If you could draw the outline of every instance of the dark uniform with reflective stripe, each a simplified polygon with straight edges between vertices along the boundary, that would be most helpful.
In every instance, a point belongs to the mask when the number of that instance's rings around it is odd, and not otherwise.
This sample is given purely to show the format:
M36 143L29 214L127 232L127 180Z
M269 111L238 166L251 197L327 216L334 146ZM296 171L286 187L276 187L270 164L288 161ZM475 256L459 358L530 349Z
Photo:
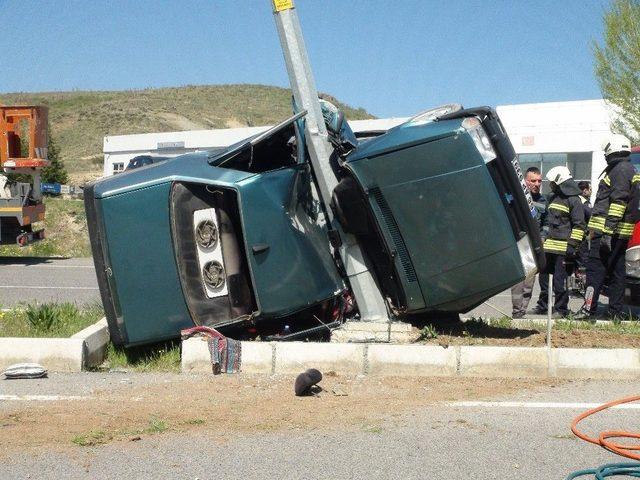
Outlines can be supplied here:
M633 232L635 212L628 205L637 189L640 178L627 156L613 156L608 162L604 177L600 181L588 228L593 233L587 266L587 287L593 287L594 291L590 314L596 313L600 291L606 277L610 275L608 290L609 302L609 315L618 316L623 312L624 283L625 279L625 254L628 240ZM611 248L602 245L603 236L611 236Z
M576 261L577 266L583 269L583 272L586 271L586 267L588 259L589 251L589 243L585 237L579 248L579 251L577 256ZM592 208L590 204L589 198L580 195L580 199L582 203L584 211L585 217L585 221L589 222L592 212ZM588 228L587 228L585 233L588 233Z
M567 271L566 260L574 260L580 245L584 238L586 225L583 206L579 197L580 191L573 179L569 179L561 184L549 198L548 211L548 234L544 244L544 248L546 255L546 269L545 274L553 273L553 289L555 297L554 310L563 315L568 314L568 304L569 296L566 287ZM541 299L548 295L548 285L541 285Z

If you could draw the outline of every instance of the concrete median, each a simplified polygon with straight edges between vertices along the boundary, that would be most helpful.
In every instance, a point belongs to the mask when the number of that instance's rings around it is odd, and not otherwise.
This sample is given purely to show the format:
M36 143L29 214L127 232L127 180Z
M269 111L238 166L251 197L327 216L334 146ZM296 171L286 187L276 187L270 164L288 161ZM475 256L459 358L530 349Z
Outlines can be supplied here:
M367 373L374 375L423 376L448 376L456 374L457 366L457 353L455 347L444 348L435 346L376 344L370 344L367 350Z
M258 342L243 342L242 372L269 374L275 373L290 374L298 373L308 368L316 368L325 373L331 371L341 374L354 375L358 374L388 376L452 376L522 378L640 378L640 352L632 349L549 349L542 347L448 346L416 345L283 342L262 343ZM210 355L206 343L197 337L182 342L182 372L211 373Z
M365 345L361 344L337 343L288 342L275 343L275 373L299 373L309 368L316 368L324 372L333 371L339 374L364 374L365 356Z
M93 367L102 363L109 340L109 334L105 318L86 328L69 338L38 338L6 337L0 338L0 370L3 370L10 365L18 363L38 363L51 372L78 372L89 367Z
M485 377L533 377L538 378L548 376L548 354L546 348L506 347L476 346L461 346L460 351L459 373L464 376Z

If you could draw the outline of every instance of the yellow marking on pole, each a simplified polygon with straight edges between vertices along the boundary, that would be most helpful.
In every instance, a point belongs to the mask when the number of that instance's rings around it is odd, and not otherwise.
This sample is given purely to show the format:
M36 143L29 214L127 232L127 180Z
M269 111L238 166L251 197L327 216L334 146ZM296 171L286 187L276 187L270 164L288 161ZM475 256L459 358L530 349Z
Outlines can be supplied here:
M0 207L0 212L22 212L22 207Z
M279 12L285 10L294 8L294 5L293 0L273 0L274 11Z

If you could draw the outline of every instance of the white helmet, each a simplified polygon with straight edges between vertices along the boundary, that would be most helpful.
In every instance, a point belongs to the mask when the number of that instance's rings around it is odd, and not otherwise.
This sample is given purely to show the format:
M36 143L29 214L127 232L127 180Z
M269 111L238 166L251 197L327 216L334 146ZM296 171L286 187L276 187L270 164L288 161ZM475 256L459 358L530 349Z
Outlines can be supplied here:
M630 142L628 138L623 135L619 134L612 134L603 141L602 148L606 157L614 153L626 152L630 154Z
M557 183L555 184L559 185L568 180L572 178L572 176L569 170L566 166L557 166L552 168L548 171L546 175L546 179L550 182Z

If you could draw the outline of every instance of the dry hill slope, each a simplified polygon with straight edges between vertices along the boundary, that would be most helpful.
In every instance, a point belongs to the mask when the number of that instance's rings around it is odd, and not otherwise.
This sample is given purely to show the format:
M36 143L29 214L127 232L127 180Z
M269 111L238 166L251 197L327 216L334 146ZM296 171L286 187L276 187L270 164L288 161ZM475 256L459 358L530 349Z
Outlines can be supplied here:
M43 104L49 106L51 132L60 148L62 158L75 181L100 175L102 165L102 144L104 135L108 135L268 125L283 119L291 114L291 94L289 89L260 85L216 85L122 91L82 91L39 93L18 93L0 94L0 104ZM344 110L348 119L374 118L363 109L354 109L328 97Z

